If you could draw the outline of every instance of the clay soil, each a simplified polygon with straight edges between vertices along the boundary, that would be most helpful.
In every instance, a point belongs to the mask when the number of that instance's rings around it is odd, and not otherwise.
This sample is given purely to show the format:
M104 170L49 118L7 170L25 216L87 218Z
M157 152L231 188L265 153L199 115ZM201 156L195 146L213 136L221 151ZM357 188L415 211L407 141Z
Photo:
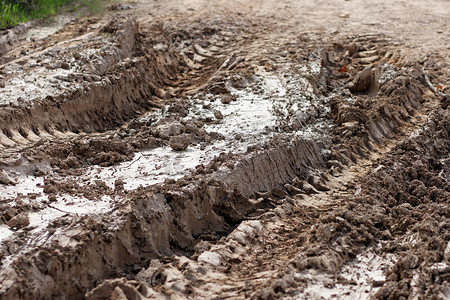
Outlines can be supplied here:
M140 0L112 4L100 15L87 18L59 17L52 23L24 24L0 34L0 296L6 299L450 299L450 66L450 2L443 0L421 1L370 1L354 0L320 1L269 0L185 1Z

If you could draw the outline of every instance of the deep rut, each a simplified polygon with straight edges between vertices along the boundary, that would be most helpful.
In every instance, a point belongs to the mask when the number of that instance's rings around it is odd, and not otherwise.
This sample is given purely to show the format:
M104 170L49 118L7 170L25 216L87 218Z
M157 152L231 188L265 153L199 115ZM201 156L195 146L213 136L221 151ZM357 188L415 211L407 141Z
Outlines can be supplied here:
M139 30L134 18L123 16L102 25L96 32L87 34L70 41L63 41L43 50L39 48L34 52L31 46L26 56L13 60L6 59L6 63L0 67L4 76L2 80L3 88L6 92L2 101L3 108L0 113L3 121L0 130L0 146L4 153L15 152L14 148L18 149L50 139L73 137L73 133L85 133L102 132L115 129L130 120L141 115L158 109L189 91L207 83L222 65L234 62L225 58L232 48L236 47L239 42L213 28L197 32L180 31L174 28L160 28L159 23L152 23L147 29L144 24ZM17 77L26 82L39 81L33 86L15 90L14 81ZM58 54L58 59L52 62L53 66L46 66L42 61ZM205 42L215 50L211 51L198 45L213 35L213 39ZM42 73L48 77L35 78L34 73ZM74 82L69 88L66 82Z
M250 19L239 12L224 16L179 17L140 17L139 22L124 14L109 21L88 20L69 26L42 44L33 42L22 58L12 56L24 49L17 48L5 56L1 67L6 97L0 111L4 122L0 126L1 161L0 180L2 190L0 291L3 299L57 299L248 298L295 298L348 297L388 299L448 294L448 214L449 187L448 100L443 88L430 83L445 80L448 68L436 54L420 60L402 55L403 44L393 38L379 34L325 37L320 31L299 33L293 24L269 22L263 16ZM32 76L38 72L46 72L47 84ZM17 78L27 83L21 89Z
M88 294L89 299L98 299L104 296L123 292L129 299L136 296L152 298L157 296L199 298L209 298L219 295L224 298L242 299L251 298L270 299L284 297L293 297L302 299L319 298L329 292L335 295L384 298L386 294L403 295L420 294L425 295L431 292L431 288L405 289L400 285L392 282L381 288L386 282L373 274L386 271L399 265L386 258L390 252L385 245L392 239L398 225L396 221L383 221L396 214L395 205L401 205L403 200L389 206L395 208L389 211L368 192L366 186L377 171L382 167L381 158L394 159L399 155L398 150L428 134L427 128L430 124L448 122L448 113L441 110L438 114L440 102L435 100L432 94L426 94L429 99L420 104L406 92L395 101L390 100L391 111L380 116L375 114L367 120L361 136L347 140L341 131L349 129L340 112L334 112L339 125L334 129L345 143L337 147L327 164L328 168L317 168L316 173L303 181L297 177L282 188L256 193L250 203L257 203L269 211L243 222L227 236L216 242L205 240L196 245L195 254L189 259L183 256L172 256L161 261L152 261L149 268L140 272L136 277L136 281L121 279L108 280ZM434 202L448 201L448 184L438 188L442 193ZM381 264L374 263L368 274L362 275L366 271L365 256L374 261L381 260ZM434 150L433 154L445 160L445 151ZM406 109L408 115L397 118L397 113ZM377 102L374 111L386 112ZM438 134L445 139L449 132L445 130ZM406 258L399 255L396 259L402 264ZM446 236L442 241L444 246L448 241ZM359 276L366 276L364 281L359 281ZM368 138L363 144L360 138ZM414 207L421 204L410 202ZM370 105L367 114L372 114ZM348 112L355 109L347 106Z

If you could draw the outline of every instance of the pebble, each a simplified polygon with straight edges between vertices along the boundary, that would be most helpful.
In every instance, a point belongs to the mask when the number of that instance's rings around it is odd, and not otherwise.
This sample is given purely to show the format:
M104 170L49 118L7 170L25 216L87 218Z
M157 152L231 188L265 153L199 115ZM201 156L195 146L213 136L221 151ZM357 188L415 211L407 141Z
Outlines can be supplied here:
M66 70L70 69L70 65L66 62L62 62L60 66L62 69L66 69Z
M214 110L214 116L218 119L223 119L223 114L218 110Z
M170 147L174 150L178 151L182 151L186 149L189 146L190 142L190 136L186 134L181 134L183 135L174 136L170 137L169 142Z
M228 104L232 102L233 100L232 96L228 94L227 94L223 96L222 95L221 102L224 104Z

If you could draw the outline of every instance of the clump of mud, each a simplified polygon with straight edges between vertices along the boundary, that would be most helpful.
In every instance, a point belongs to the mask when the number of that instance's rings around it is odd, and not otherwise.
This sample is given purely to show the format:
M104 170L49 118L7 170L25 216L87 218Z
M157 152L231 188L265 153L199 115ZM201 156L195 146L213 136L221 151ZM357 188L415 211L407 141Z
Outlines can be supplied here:
M295 295L308 288L308 280L303 280L301 275L312 269L332 274L338 273L344 263L354 259L364 248L377 246L379 253L396 256L396 261L386 272L386 281L373 281L373 286L377 291L374 296L378 299L392 299L407 298L413 295L427 298L435 295L448 296L449 288L444 275L448 268L448 248L450 237L447 233L448 216L446 208L450 199L449 170L449 112L440 110L431 115L424 129L396 147L390 154L376 162L367 175L351 185L357 195L342 197L339 208L330 208L322 212L310 207L306 216L303 210L298 212L301 220L308 216L318 218L309 229L303 228L297 238L297 253L290 266L277 273L283 283L280 287L273 281L267 281L270 286L252 295L264 299L285 295ZM344 277L336 277L336 284L349 284Z
M449 204L450 192L449 130L450 118L449 112L441 110L431 115L426 127L414 137L398 146L389 157L381 159L378 163L378 167L367 179L362 182L362 187L368 195L370 201L383 204L388 216L383 224L384 228L389 228L392 238L383 245L382 250L389 253L395 253L398 257L398 261L387 273L385 284L376 295L378 299L392 299L414 295L427 298L436 295L448 295L450 288L445 278L449 264L449 248L450 236L447 232L449 217L446 208Z

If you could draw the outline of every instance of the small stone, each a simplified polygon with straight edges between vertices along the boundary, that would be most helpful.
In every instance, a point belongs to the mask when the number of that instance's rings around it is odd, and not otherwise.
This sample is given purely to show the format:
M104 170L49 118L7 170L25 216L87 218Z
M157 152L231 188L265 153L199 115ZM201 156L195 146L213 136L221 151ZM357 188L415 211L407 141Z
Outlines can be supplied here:
M211 86L208 90L211 94L215 95L226 94L230 94L230 93L224 82L220 82Z
M172 123L168 128L168 132L167 132L169 136L174 136L182 134L185 130L185 126L179 123Z
M312 185L307 182L303 180L299 180L296 176L292 182L296 188L298 188L304 195L304 193L309 194L315 194L319 193ZM288 191L292 194L295 194L295 192L291 192L292 188Z
M19 229L28 226L30 223L30 221L27 213L20 213L8 221L7 225L11 227L11 228L15 228Z
M182 151L186 149L189 146L190 142L190 135L186 134L181 134L183 135L173 136L171 137L169 141L169 144L172 149L178 151Z
M110 299L121 300L128 299L128 298L122 289L118 286L116 286L111 294Z
M44 187L44 193L47 194L53 194L58 192L58 188L55 185L51 184L45 184Z
M444 252L444 257L448 260L450 260L450 241L449 241L446 248Z
M375 287L380 287L384 285L386 281L384 280L372 280L372 286Z
M228 104L232 102L233 101L233 97L229 94L224 95L221 99L221 102L224 104Z
M279 217L283 219L286 218L286 212L282 207L278 206L279 207L274 208L273 212Z
M223 114L218 110L214 110L214 116L218 119L223 119Z
M198 261L200 262L204 262L210 264L214 266L219 266L221 263L221 257L217 253L209 251L205 251L198 257Z
M62 62L60 66L62 69L66 69L66 70L70 69L70 65L66 62Z

